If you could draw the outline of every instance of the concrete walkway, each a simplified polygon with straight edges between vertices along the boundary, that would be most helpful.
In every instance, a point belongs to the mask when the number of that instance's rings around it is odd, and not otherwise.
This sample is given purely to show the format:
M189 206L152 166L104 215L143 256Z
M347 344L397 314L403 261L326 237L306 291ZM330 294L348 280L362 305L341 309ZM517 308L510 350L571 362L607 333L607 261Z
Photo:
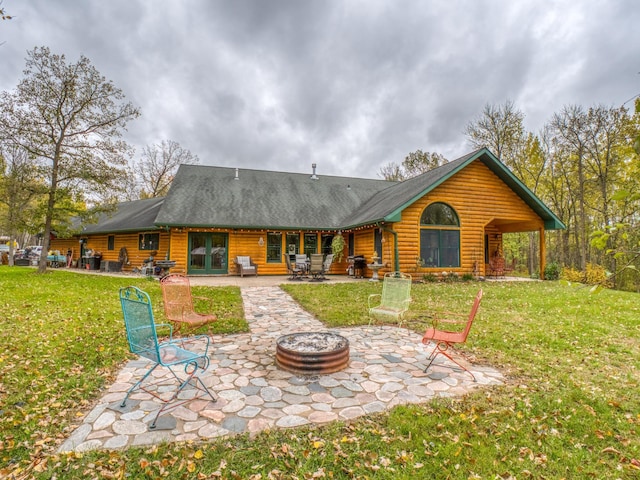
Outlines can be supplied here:
M452 369L450 364L433 365L427 375L423 372L428 351L421 343L421 336L411 331L388 326L347 328L328 330L314 317L302 309L279 287L272 285L247 286L249 277L242 279L242 295L246 318L252 331L248 334L213 336L210 348L211 365L201 378L218 398L217 402L196 398L163 413L155 430L149 430L148 426L161 404L145 392L132 393L125 409L119 406L127 391L151 365L145 360L132 360L123 368L115 381L61 447L60 451L85 451L93 449L115 449L166 442L197 441L247 432L253 435L265 429L294 427L313 424L322 424L338 420L348 421L363 415L383 411L399 404L426 402L438 396L459 396L478 386L502 384L503 376L494 369L475 365L471 368L478 382L474 382L469 375ZM275 363L276 339L285 333L332 330L350 341L350 361L348 367L337 373L313 376L301 376L279 369ZM168 384L173 380L168 372L158 369L154 373L155 381ZM211 279L202 282L192 277L192 284L211 284ZM188 400L195 391L184 391L184 395Z

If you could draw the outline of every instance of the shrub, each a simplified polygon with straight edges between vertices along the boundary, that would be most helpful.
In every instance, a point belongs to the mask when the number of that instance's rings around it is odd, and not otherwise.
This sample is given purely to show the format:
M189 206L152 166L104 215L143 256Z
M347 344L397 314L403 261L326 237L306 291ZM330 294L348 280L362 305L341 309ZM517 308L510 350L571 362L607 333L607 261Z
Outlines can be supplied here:
M464 273L462 276L462 281L467 282L471 281L475 278L474 277L472 273Z
M585 277L584 272L578 270L571 267L563 267L561 275L561 279L565 280L569 282L580 283L585 283Z
M605 269L605 268L599 265L588 263L585 271L581 271L570 267L563 267L561 277L562 279L570 282L581 283L589 285L601 285L607 288L611 288L611 283L608 279L609 275Z
M441 280L444 282L448 282L450 283L459 281L459 277L457 273L455 272L446 272L446 271L441 273Z
M544 276L545 280L559 280L562 269L559 263L555 262L551 262L545 266L544 272Z
M422 277L425 282L429 282L432 283L437 281L438 280L437 276L431 273L424 273Z
M610 289L611 285L608 279L609 275L604 267L595 264L587 263L586 270L584 275L585 283L592 285L601 285Z

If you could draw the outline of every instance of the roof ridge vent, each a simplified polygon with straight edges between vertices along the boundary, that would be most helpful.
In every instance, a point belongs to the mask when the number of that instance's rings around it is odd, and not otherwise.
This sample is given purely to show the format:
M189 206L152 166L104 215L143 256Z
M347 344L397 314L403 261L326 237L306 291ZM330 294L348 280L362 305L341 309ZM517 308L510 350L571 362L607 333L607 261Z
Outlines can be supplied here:
M320 179L319 178L316 174L316 163L313 163L312 166L312 174L310 178L314 180Z

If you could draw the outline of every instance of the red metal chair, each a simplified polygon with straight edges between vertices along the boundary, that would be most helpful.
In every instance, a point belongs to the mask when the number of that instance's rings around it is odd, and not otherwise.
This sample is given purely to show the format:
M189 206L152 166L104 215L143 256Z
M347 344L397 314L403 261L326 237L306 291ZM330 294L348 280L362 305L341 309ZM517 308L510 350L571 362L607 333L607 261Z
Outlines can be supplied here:
M431 342L435 342L435 346L428 357L429 362L424 371L428 370L437 356L442 355L471 375L475 382L475 376L464 366L452 357L448 350L455 344L465 343L475 317L479 308L483 293L482 288L476 295L471 311L466 319L456 318L455 314L447 313L442 317L436 315L433 322L433 326L427 329L423 337L422 342L424 344ZM441 323L451 324L452 328L446 330L439 328ZM455 330L454 324L463 325L465 327Z
M174 324L174 333L178 334L183 326L186 330L191 332L202 326L207 325L217 320L217 315L210 313L199 313L195 311L193 304L193 298L210 302L210 309L212 310L212 300L204 297L196 297L192 296L188 277L180 274L168 274L160 280L163 295L165 316Z
M489 260L489 276L499 277L500 276L504 276L505 272L505 262L504 258L500 257L494 257Z

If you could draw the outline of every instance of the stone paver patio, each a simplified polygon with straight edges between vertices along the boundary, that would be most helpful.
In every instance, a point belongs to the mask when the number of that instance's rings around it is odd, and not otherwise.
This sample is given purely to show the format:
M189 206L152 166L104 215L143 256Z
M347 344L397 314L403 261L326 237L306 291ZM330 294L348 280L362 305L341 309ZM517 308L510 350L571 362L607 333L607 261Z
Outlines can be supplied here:
M350 420L366 414L383 411L399 404L426 402L437 396L457 396L484 385L502 384L503 376L496 369L474 365L471 369L478 382L473 381L468 374L452 369L449 363L433 365L427 374L423 372L429 347L421 344L421 336L408 330L388 326L347 328L328 330L277 286L251 286L241 288L245 313L251 332L247 334L213 336L210 348L211 366L202 376L204 382L218 398L217 402L197 398L163 412L156 429L150 431L148 426L161 404L146 392L133 392L125 408L118 407L125 393L149 367L147 360L131 360L122 370L113 384L61 447L60 451L85 451L93 449L116 449L163 442L196 441L246 432L254 434L263 430ZM348 338L350 345L350 363L343 371L325 375L302 376L279 369L275 363L276 339L283 334L309 331L332 331ZM158 369L154 372L155 380L169 382L172 378L166 370ZM187 389L181 395L188 400L195 391Z

